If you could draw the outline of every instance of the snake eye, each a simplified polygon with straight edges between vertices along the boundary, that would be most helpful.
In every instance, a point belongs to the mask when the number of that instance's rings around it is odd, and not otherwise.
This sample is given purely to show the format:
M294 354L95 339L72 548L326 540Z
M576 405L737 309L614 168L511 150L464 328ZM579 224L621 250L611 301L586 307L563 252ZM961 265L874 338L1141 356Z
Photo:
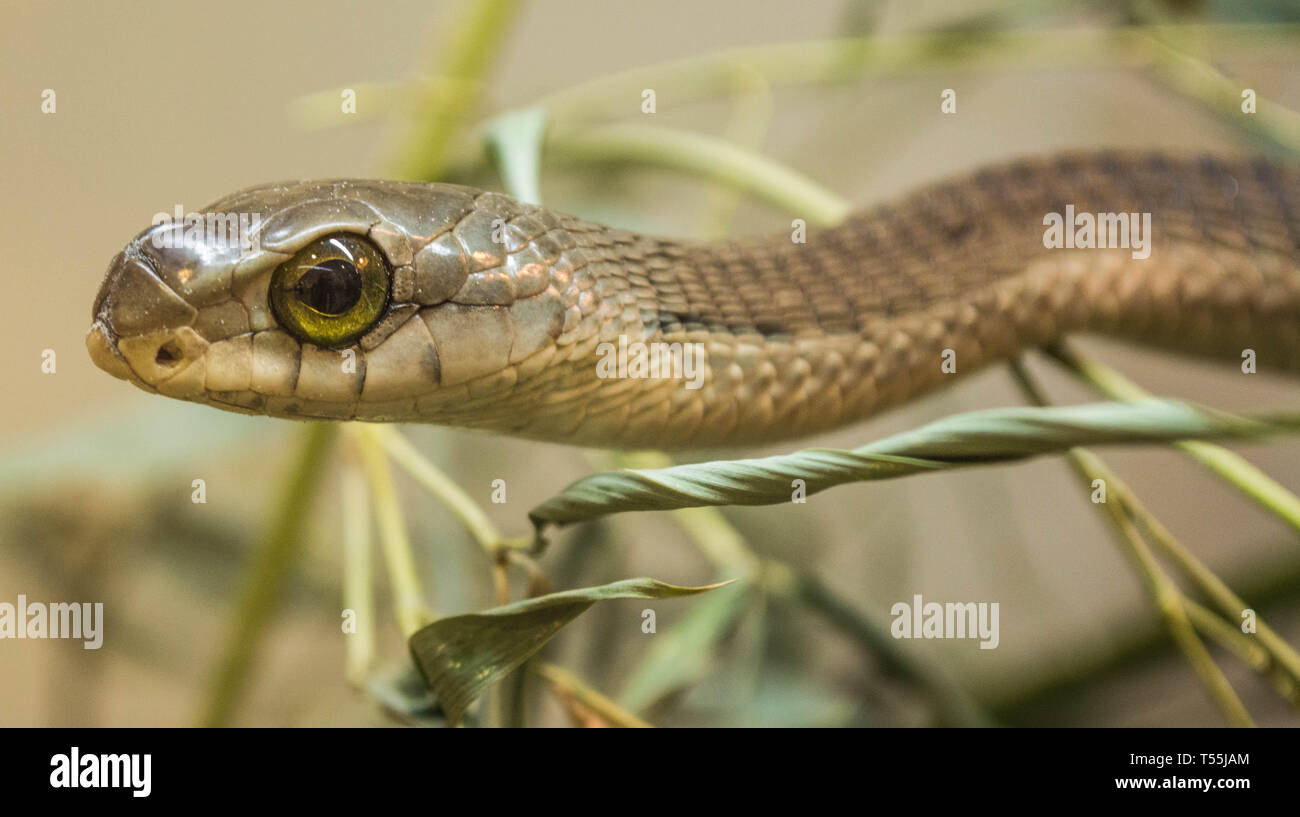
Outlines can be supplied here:
M275 270L270 284L270 300L275 316L284 329L299 340L326 347L346 346L367 332L382 315L388 296L390 274L383 255L367 240L352 234L339 234L316 239Z

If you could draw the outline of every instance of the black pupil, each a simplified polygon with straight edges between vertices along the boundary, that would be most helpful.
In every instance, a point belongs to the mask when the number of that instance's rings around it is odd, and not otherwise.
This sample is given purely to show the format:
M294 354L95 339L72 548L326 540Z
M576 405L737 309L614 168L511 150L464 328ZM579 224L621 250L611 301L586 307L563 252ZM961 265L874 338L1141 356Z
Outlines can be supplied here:
M294 287L303 303L319 312L329 315L340 315L352 308L360 299L362 292L362 279L355 266L347 259L335 258L318 263L305 272Z

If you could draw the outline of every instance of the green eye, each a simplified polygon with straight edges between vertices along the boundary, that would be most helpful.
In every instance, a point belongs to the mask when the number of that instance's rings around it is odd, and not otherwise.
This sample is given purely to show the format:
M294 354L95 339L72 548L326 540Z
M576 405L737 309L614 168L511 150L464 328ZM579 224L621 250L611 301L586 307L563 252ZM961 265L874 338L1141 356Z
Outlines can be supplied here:
M390 274L384 257L369 241L352 234L339 234L316 239L275 270L270 284L270 300L275 315L281 326L298 340L325 347L339 347L349 345L372 327L381 316L388 298Z

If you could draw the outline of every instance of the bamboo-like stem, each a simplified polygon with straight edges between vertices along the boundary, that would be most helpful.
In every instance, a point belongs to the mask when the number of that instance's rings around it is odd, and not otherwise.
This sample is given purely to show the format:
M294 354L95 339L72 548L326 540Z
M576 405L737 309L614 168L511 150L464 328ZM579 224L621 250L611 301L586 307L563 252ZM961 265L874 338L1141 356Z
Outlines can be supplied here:
M1270 652L1256 640L1228 622L1218 614L1190 599L1184 598L1184 606L1189 619L1196 628L1236 655L1241 661L1268 679L1279 695L1295 709L1300 710L1300 688L1292 677L1274 659Z
M352 611L357 630L345 638L346 650L345 677L354 687L363 688L373 667L376 650L375 607L373 589L373 571L370 546L370 517L365 476L356 460L358 453L355 448L342 464L340 493L342 516L343 564L343 600L345 609Z
M1142 506L1130 492L1121 496L1121 500L1130 506L1150 534L1153 541L1215 605L1227 621L1237 622L1250 607L1232 591L1223 581L1176 540L1169 531ZM1300 655L1274 630L1256 615L1256 639L1279 668L1292 678L1293 683L1300 685Z
M548 159L586 163L597 162L637 162L676 169L748 192L762 200L796 214L813 224L832 225L839 223L852 209L851 204L808 177L758 153L714 136L664 127L643 125L606 125L571 131L551 131L545 146Z
M1236 620L1250 607L1216 575L1180 543L1131 491L1126 491L1118 495L1148 532L1154 545L1184 573L1230 622ZM1286 520L1300 510L1300 501L1291 493L1232 452L1214 445L1197 441L1184 441L1175 444L1253 498L1268 497L1260 502ZM1148 397L1148 393L1113 369L1059 344L1044 351L1103 393L1119 400L1139 400ZM1255 636L1280 671L1288 676L1292 684L1300 686L1300 655L1266 623L1257 616Z
M1116 499L1131 493L1100 460L1087 449L1073 449L1067 454L1085 483L1089 485L1096 479L1103 479L1107 485L1108 500L1104 505L1127 548L1175 641L1183 652L1207 690L1232 724L1241 727L1254 727L1254 722L1230 683L1215 663L1193 628L1185 610L1183 594L1162 570L1134 522L1129 503Z
M1240 456L1215 444L1195 440L1175 442L1174 445L1296 530L1300 532L1300 498ZM1047 347L1044 351L1097 391L1114 399L1129 402L1150 398L1150 394L1116 370L1097 360L1082 355L1062 343Z
M558 694L570 696L608 722L616 726L628 728L651 728L650 724L625 709L581 680L577 675L558 666L534 660L527 665L527 670L547 680Z
M258 647L267 631L285 580L302 547L304 524L319 482L325 472L325 459L334 438L335 427L326 423L311 423L303 430L299 451L286 478L279 482L282 487L266 532L254 550L247 579L243 584L231 627L221 652L200 720L201 725L215 728L229 725L245 690Z
M903 651L884 627L841 599L818 579L780 560L761 557L753 552L743 536L718 508L702 507L675 510L671 516L706 558L724 575L739 571L742 577L755 580L766 593L808 606L878 659L887 672L927 691L950 724L964 726L988 725L989 721L969 694L936 667ZM617 455L607 466L650 469L671 467L672 459L659 451Z
M494 61L518 5L518 0L475 0L466 11L452 35L442 40L447 43L446 56L431 74L452 83L458 92L438 94L417 99L409 133L393 164L396 176L433 181L441 178L455 139L465 124L476 114L483 86L483 80Z
M746 66L737 66L734 71L735 92L731 97L731 112L723 134L725 140L753 151L761 152L761 148L773 118L774 102L770 84L761 74ZM733 187L721 186L709 192L697 234L703 238L722 238L731 234L734 217L742 201L741 191Z
M790 565L776 560L765 560L763 567L763 585L772 595L799 603L821 616L876 659L885 673L913 685L928 694L940 713L943 725L967 727L982 727L992 725L993 721L970 694L952 679L942 667L921 656L903 649L891 635L886 624L863 612L840 596L821 580Z
M1254 722L1229 682L1215 663L1189 621L1183 602L1183 594L1162 570L1138 528L1133 515L1133 504L1124 500L1133 494L1109 469L1104 463L1087 449L1074 448L1067 451L1067 456L1084 483L1090 487L1097 478L1104 481L1107 491L1107 501L1102 503L1125 548L1125 553L1131 558L1169 631L1211 697L1232 724L1241 727L1254 727ZM1025 368L1020 359L1011 362L1012 373L1031 402L1041 406L1049 405L1047 397Z
M358 426L354 430L375 503L379 525L393 596L396 617L404 637L408 638L436 617L425 601L402 511L385 457L382 444L374 428Z
M1221 111L1227 89L1239 94L1240 88L1203 64L1172 48L1168 43L1212 40L1217 54L1273 48L1283 54L1300 40L1300 25L1280 23L1256 24L1213 23L1094 29L1043 29L984 32L935 32L836 39L742 47L618 72L566 88L537 100L556 120L573 124L613 118L636 111L642 89L654 89L660 98L678 107L734 94L736 70L748 71L774 87L856 82L900 76L947 75L959 68L984 72L1099 67L1155 68L1157 76L1203 104ZM436 112L459 106L463 110L480 97L483 71L465 72L449 64L412 83L361 83L348 86L368 102L354 115L338 117L339 87L306 95L294 104L298 119L311 127L358 123L378 115L408 112L413 106ZM1246 128L1261 128L1272 140L1285 143L1300 133L1292 113L1261 100L1254 122L1242 122ZM467 145L460 145L455 162L472 161ZM458 39L472 45L479 35Z
M502 548L521 549L531 547L531 540L524 538L509 539L503 536L481 508L460 486L417 450L400 433L381 426L371 431L392 459L453 513L481 547L493 558Z

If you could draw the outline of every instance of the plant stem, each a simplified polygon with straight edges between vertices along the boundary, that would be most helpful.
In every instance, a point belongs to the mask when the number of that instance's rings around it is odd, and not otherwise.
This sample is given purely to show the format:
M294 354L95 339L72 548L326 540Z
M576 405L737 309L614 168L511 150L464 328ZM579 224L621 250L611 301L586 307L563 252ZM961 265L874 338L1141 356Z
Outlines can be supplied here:
M888 629L845 602L816 577L777 559L762 557L752 551L744 537L719 509L710 507L677 509L670 516L687 534L709 561L724 575L739 570L742 577L758 581L760 588L767 594L803 605L824 617L874 656L888 674L913 684L926 692L950 724L962 726L988 725L989 721L972 698L940 669L901 650ZM642 469L661 469L673 465L672 458L658 451L619 455L607 466Z
M354 429L375 502L380 531L394 597L395 616L406 639L434 619L435 615L425 602L410 542L400 504L384 454L378 430L359 426Z
M1094 455L1086 449L1073 449L1067 453L1086 485L1097 479L1105 480L1109 499L1104 505L1113 523L1128 547L1127 551L1134 561L1173 637L1211 696L1232 723L1240 727L1255 726L1252 719L1225 676L1215 663L1191 625L1184 607L1184 596L1160 567L1134 522L1130 505L1119 497L1131 495L1126 486Z
M1228 621L1239 621L1242 614L1251 608L1216 575L1180 543L1141 503L1135 495L1116 479L1122 489L1117 496L1147 531L1155 545L1209 598ZM1278 667L1292 678L1294 683L1300 684L1300 656L1268 625L1257 617L1255 637Z
M638 162L677 169L746 191L775 206L783 208L815 224L832 225L839 223L852 209L849 202L806 176L760 154L714 136L664 127L637 125L606 125L579 130L550 132L546 145L547 158L583 162Z
M344 459L341 471L341 497L343 553L343 600L345 609L352 611L357 629L346 637L346 678L354 687L363 688L374 663L376 636L372 560L370 550L370 513L368 504L366 479L357 460L358 453L354 446Z
M1136 567L1172 637L1184 654L1209 694L1232 724L1241 727L1255 726L1252 719L1237 695L1200 640L1190 622L1183 604L1184 596L1161 568L1135 524L1132 503L1124 500L1132 495L1127 486L1118 479L1101 460L1085 448L1072 448L1066 454L1086 486L1091 487L1095 480L1103 480L1107 490L1107 501L1102 503ZM1011 362L1012 373L1031 402L1041 406L1049 405L1049 400L1018 358Z
M503 536L481 508L460 486L417 450L398 432L378 426L372 432L394 461L451 511L488 555L494 558L502 548L528 548L531 542L526 539L508 539Z
M775 560L767 560L764 565L764 586L771 594L800 603L821 616L856 642L878 661L883 673L913 685L928 696L941 714L943 725L967 727L989 726L993 722L967 691L950 678L942 668L920 656L904 651L891 635L888 626L846 601L817 577Z
M616 726L631 728L651 728L651 725L625 709L587 684L571 672L555 665L536 661L527 664L528 670L550 682L558 694L570 696L608 722Z
M731 97L731 111L723 136L727 141L759 153L773 118L774 102L770 85L762 75L748 66L739 65L734 68L734 91ZM709 192L698 234L701 238L722 238L730 235L736 212L742 200L741 191L733 187L720 187Z
M266 632L286 577L302 548L304 523L320 480L325 472L325 459L335 435L335 426L327 423L311 423L302 430L300 449L286 477L279 483L282 487L266 532L254 550L247 578L243 583L233 622L223 648L200 721L203 726L220 727L229 725L245 690L259 644Z
M1278 665L1268 650L1213 611L1185 597L1183 604L1189 619L1195 627L1235 654L1241 661L1262 675L1266 676L1280 696L1289 702L1293 708L1300 710L1300 688L1289 674Z
M442 177L453 141L463 126L477 111L483 88L483 80L502 43L518 4L517 0L476 0L466 11L452 35L442 39L448 46L446 55L432 74L454 85L458 93L443 93L416 99L417 109L408 135L394 165L395 173L400 177L433 181Z
M1212 443L1191 440L1175 442L1174 445L1296 530L1300 532L1300 499L1263 472L1237 454ZM1118 371L1098 361L1079 354L1064 344L1058 344L1045 348L1045 352L1099 392L1117 400L1132 402L1150 398L1150 394L1126 378Z

